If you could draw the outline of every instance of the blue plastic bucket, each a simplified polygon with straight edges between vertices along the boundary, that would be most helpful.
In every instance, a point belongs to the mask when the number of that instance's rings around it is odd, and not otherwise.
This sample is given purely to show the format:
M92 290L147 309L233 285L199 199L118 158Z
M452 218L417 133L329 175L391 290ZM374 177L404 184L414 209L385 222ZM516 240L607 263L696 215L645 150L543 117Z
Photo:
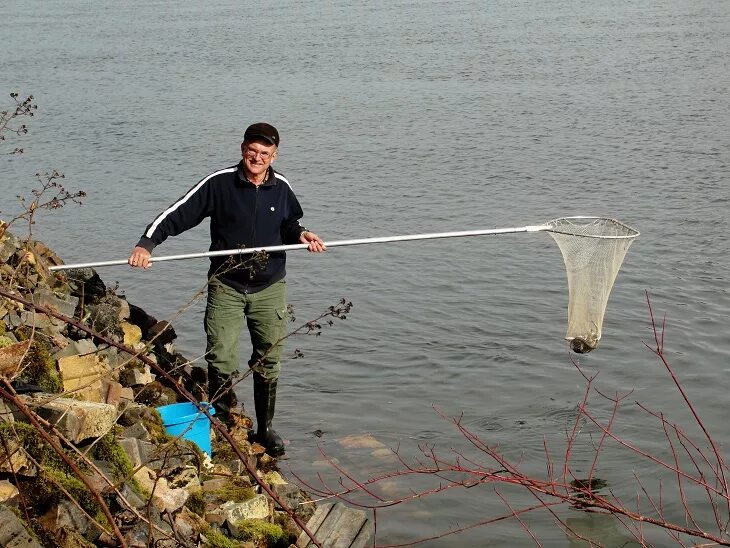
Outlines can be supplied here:
M212 456L210 433L211 426L208 417L193 404L188 402L162 406L157 408L165 428L168 434L176 437L180 436L184 439L194 442L202 451ZM205 402L201 402L201 406L207 406L207 410L211 415L215 415L215 409Z

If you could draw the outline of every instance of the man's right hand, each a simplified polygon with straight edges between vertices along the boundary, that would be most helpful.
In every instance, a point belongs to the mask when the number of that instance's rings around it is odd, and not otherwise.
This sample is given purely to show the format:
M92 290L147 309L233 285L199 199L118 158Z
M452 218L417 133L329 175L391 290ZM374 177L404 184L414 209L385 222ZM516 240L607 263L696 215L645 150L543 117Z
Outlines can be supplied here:
M152 265L150 260L151 254L148 250L140 246L134 248L128 260L128 264L133 267L138 268L150 268Z

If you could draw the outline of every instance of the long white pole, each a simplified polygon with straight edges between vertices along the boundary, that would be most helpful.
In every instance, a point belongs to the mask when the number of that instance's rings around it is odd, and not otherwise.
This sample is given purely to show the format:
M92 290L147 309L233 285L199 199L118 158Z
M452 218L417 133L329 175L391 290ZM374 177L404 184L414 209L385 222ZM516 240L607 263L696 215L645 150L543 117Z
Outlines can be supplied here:
M333 241L324 243L329 248L340 246L347 246L382 243L431 239L449 238L524 232L534 232L550 230L551 225L533 225L521 227L435 233L379 237ZM151 262L182 260L196 258L251 254L258 252L270 252L306 249L309 244L294 244L251 248L240 248L187 254L152 257ZM112 266L127 264L127 259L88 263L82 263L53 266L48 270L56 271L80 268Z

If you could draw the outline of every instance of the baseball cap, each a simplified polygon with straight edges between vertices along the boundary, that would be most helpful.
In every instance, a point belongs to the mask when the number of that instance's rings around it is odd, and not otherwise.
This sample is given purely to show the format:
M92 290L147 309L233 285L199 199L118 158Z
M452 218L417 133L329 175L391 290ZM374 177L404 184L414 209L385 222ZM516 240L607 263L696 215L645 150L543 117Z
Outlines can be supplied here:
M247 142L261 139L277 146L279 145L279 134L275 127L267 123L259 122L251 125L246 129L243 140Z

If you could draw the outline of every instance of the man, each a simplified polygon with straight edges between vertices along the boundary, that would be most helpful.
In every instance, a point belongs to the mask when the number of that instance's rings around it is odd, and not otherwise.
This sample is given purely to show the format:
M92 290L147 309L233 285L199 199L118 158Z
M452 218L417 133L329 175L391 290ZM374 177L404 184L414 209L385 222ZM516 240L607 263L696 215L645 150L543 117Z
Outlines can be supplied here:
M242 160L238 165L217 171L204 178L164 211L148 226L128 260L132 267L145 268L150 267L152 250L170 236L174 236L199 224L205 217L210 217L211 251L300 243L306 243L310 252L322 252L326 249L320 237L299 225L303 212L287 180L270 166L278 154L279 132L268 123L255 123L246 129L241 147ZM254 402L257 425L256 439L274 456L284 453L283 441L272 428L280 366L281 344L286 318L285 275L285 252L272 252L264 265L247 255L211 258L205 324L207 338L208 392L218 418L230 425L232 409L236 406L231 377L238 371L238 340L245 317L253 349L249 365L253 369Z

